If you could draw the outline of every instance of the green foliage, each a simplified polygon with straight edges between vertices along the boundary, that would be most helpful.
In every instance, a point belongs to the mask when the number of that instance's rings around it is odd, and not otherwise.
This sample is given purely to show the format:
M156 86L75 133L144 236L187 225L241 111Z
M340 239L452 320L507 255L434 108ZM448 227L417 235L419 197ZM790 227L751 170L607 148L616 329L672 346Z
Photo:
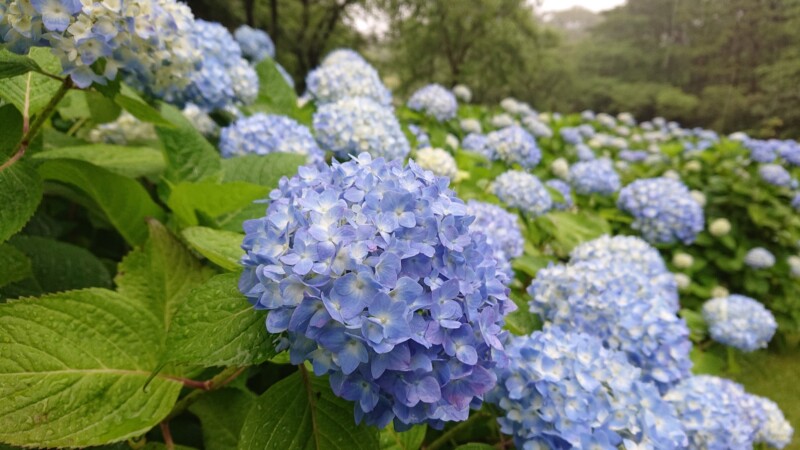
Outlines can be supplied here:
M73 147L62 147L37 153L33 158L44 160L63 159L84 161L117 174L132 178L136 178L144 176L156 176L163 172L165 168L164 157L160 151L146 147L137 147L103 144L88 145Z
M33 215L42 197L42 181L35 168L26 162L18 162L0 172L0 214L0 243L6 241L9 237L18 232Z
M26 255L11 245L7 244L0 244L0 267L4 267L0 274L0 289L11 283L19 281L27 277L31 274L31 261Z
M7 50L0 50L0 79L3 79L25 74L32 71L40 72L42 70L36 62L36 61L28 57L15 54Z
M297 108L297 100L295 92L289 85L278 70L274 61L268 58L259 63L255 68L259 78L259 90L257 99L250 109L262 112L280 114L290 116L294 115Z
M0 79L0 99L12 104L20 111L25 111L26 95L28 98L28 110L30 115L35 115L43 109L58 90L61 83L40 73L30 72L21 75ZM47 48L36 47L31 49L29 56L30 60L34 61L43 71L52 74L57 74L61 72L61 66L57 57Z
M284 153L272 153L265 155L247 155L222 160L223 181L227 182L240 181L259 185L271 188L276 188L281 177L293 175L299 166L306 164L306 156Z
M215 264L224 269L232 271L235 271L241 268L239 261L244 254L240 247L244 237L244 234L221 230L216 230L212 228L202 227L190 227L182 230L182 235L187 242L192 248Z
M210 179L218 179L221 171L221 164L219 155L215 149L188 121L179 110L172 106L164 104L161 109L162 115L171 122L171 126L157 126L156 131L163 145L164 158L167 164L164 178L171 183L178 183L184 181L198 181Z
M235 182L220 184L208 182L200 183L182 183L175 186L169 198L168 203L181 227L197 226L203 224L234 232L241 231L241 225L244 219L257 217L265 211L265 205L252 202L268 197L269 189L265 187L243 182Z
M396 431L391 423L385 429L380 431L380 450L418 450L421 446L425 437L427 427L424 425L418 425L413 427L409 430L402 432Z
M200 400L189 407L189 411L199 418L202 425L204 446L206 450L225 450L237 448L242 426L250 408L254 402L255 395L245 390L227 388L203 396Z

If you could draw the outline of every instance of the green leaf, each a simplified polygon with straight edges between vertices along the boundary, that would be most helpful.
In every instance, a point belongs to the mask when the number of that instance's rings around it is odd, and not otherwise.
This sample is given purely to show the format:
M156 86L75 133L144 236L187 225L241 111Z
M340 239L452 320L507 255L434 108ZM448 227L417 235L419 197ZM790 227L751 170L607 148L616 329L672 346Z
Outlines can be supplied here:
M549 263L553 262L553 258L544 256L535 256L527 254L523 254L523 255L511 261L513 269L524 273L532 278L535 277L539 270L547 266Z
M685 320L690 332L691 339L695 342L701 342L706 338L708 331L708 326L701 313L688 309L684 308L679 311L679 315Z
M201 285L211 277L213 273L209 268L205 267L161 224L155 221L148 221L149 238L143 248L137 249L128 254L119 265L118 274L115 280L119 293L146 306L146 308L162 321L164 330L169 330L173 316L192 290Z
M5 161L5 156L11 156L15 148L22 138L23 118L19 111L12 105L4 105L0 107L0 121L3 125L0 128L0 160Z
M223 180L227 182L238 181L251 183L271 188L276 188L279 180L284 176L290 177L296 174L299 166L306 164L306 157L302 155L283 153L274 153L266 155L249 155L225 159L222 161L223 175Z
M266 187L242 182L219 184L208 182L199 183L182 183L174 186L167 203L181 226L186 227L197 226L201 224L201 219L208 218L214 227L236 232L242 231L242 222L247 219L251 219L264 216L266 207L263 203L254 203L255 200L267 199L270 189Z
M216 230L205 227L191 227L183 230L182 234L191 247L215 264L227 270L234 271L241 269L241 265L239 261L244 252L241 247L244 235L240 233L236 233L222 230Z
M601 217L587 213L552 212L539 219L549 221L552 225L551 231L559 249L564 254L569 253L574 247L583 242L594 239L610 232L610 228L607 222Z
M297 101L296 94L290 85L286 81L278 70L275 62L272 59L268 58L254 67L259 77L259 91L257 99L251 108L258 111L292 116L297 107Z
M111 288L111 276L105 265L89 251L81 247L47 238L35 236L26 236L20 235L12 238L9 244L24 255L30 263L30 272L28 277L18 283L6 287L2 290L6 297L29 296L36 296L44 294L93 287Z
M468 443L457 447L455 450L497 450L493 446L483 443Z
M34 60L28 57L12 53L6 49L2 49L0 52L0 79L3 79L25 74L31 71L35 71L39 72L42 70Z
M168 128L174 127L173 123L168 120L156 109L144 102L140 100L121 93L114 96L113 101L120 107L141 121L154 124L161 127Z
M70 159L84 161L108 170L117 174L132 178L157 175L164 171L165 167L164 157L160 151L146 147L134 147L105 144L95 144L90 145L71 147L63 147L37 153L33 158L42 160L63 159Z
M402 432L395 431L391 422L385 429L380 431L380 448L383 450L418 450L424 441L427 427L424 425L418 425L414 426L409 430Z
M143 243L147 236L146 219L151 218L162 220L165 213L150 197L147 191L136 181L83 161L73 160L50 160L39 166L39 172L43 178L68 184L87 196L94 202L128 243L135 245Z
M4 242L11 236L21 230L35 212L42 198L43 190L41 178L35 169L25 161L18 161L0 172L0 243Z
M31 117L42 110L49 102L60 87L60 82L39 73L30 72L12 78L0 79L0 98L14 105L19 111L23 111L25 107L26 91L30 91L28 111ZM62 71L59 59L47 47L37 47L30 50L29 57L36 62L43 71L53 74L60 74Z
M163 149L167 167L165 178L172 183L178 183L184 181L198 181L210 179L218 179L221 172L221 164L220 157L217 151L194 127L183 115L181 111L170 105L164 104L161 109L163 115L174 126L167 127L157 126L156 131L163 145Z
M0 244L0 266L3 270L0 270L0 288L7 285L21 280L29 276L31 272L31 261L27 256L9 244Z
M99 92L91 90L82 90L78 91L70 91L58 106L59 115L66 120L91 119L95 123L107 123L115 120L120 114L121 108L110 99Z
M189 411L198 417L202 425L205 450L227 450L237 448L241 429L255 397L252 393L238 389L223 389L208 393L200 398L200 400L190 406Z
M353 419L353 407L352 403L336 397L330 389L327 379L314 377L303 370L276 383L257 399L250 411L242 428L239 444L239 449L290 450L318 449L333 450L373 450L379 447L378 433L376 429L364 425L356 426Z
M143 388L159 360L155 351L163 334L159 321L141 305L111 291L98 288L58 294L38 299L25 299L0 305L0 399L0 441L10 444L34 447L83 447L119 441L142 434L154 426L169 413L182 387L182 383L165 377L157 377Z
M273 337L268 334L265 326L266 312L255 310L238 289L239 274L223 274L215 277L193 291L178 310L172 321L167 338L167 347L165 359L169 362L190 364L201 366L242 366L258 364L271 358L277 354L272 343Z
M706 351L699 350L696 346L691 350L690 357L693 363L692 372L698 375L702 374L717 375L723 374L725 372L726 362L724 358L714 352L713 348Z

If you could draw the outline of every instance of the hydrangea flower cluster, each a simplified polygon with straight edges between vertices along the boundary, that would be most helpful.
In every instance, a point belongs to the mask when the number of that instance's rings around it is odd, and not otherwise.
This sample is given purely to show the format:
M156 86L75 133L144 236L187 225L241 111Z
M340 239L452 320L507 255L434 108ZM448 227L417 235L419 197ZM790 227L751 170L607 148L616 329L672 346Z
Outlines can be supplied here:
M585 195L593 194L606 195L611 195L619 190L621 184L619 176L615 170L610 159L602 158L589 161L584 161L578 162L572 165L569 173L569 181L577 193Z
M668 392L663 398L674 406L689 440L689 448L694 449L725 450L744 450L751 449L755 438L756 430L746 412L741 406L742 400L746 393L741 386L729 380L707 375L699 375L687 378Z
M743 144L750 152L750 157L753 161L761 163L772 163L777 157L777 149L773 142L773 141L766 140L750 139L745 137Z
M674 407L661 399L658 391L653 385L638 380L639 370L630 365L623 354L606 349L595 337L581 333L567 333L557 328L548 328L528 336L514 337L507 346L509 366L498 369L498 385L489 395L489 401L496 402L505 414L498 419L502 432L513 436L517 449L543 449L598 448L605 449L628 448L684 449L688 440L676 415Z
M539 138L548 138L552 137L552 131L549 126L542 122L535 116L526 116L522 118L522 123L525 127L530 133Z
M368 98L362 97L347 97L333 103L321 104L313 118L313 128L318 141L322 148L334 152L338 158L344 159L351 155L367 152L374 157L381 157L391 160L405 158L410 151L410 146L392 110Z
M469 118L460 120L460 125L463 130L468 133L482 133L482 127L480 121L476 119L472 118Z
M495 386L494 366L505 358L502 342L506 335L501 329L505 315L515 309L484 236L469 229L473 218L467 214L466 206L448 187L448 182L410 162L408 166L362 154L346 163L301 167L295 177L282 179L271 195L266 217L245 222L244 269L239 288L258 309L268 310L266 323L269 333L282 333L282 347L288 347L293 365L310 360L317 375L328 374L334 394L354 402L356 421L384 427L393 419L398 430L419 422L441 427L444 421L466 420L471 406L480 405L483 395Z
M431 147L430 137L425 130L418 126L413 124L409 124L408 129L414 137L416 141L417 148L424 148Z
M535 217L547 213L552 207L552 198L547 190L536 176L526 172L511 170L502 174L495 179L491 188L492 192L503 202L510 207L519 209L525 213Z
M91 142L124 145L156 140L157 138L154 126L150 123L141 121L126 111L123 111L116 120L108 123L100 124L89 132L88 138Z
M340 48L332 51L326 55L321 64L323 66L351 63L368 63L357 51L347 48Z
M517 125L513 125L488 134L487 138L488 144L496 158L500 159L510 165L514 164L518 164L524 168L529 169L534 167L540 162L542 155L534 137L523 128Z
M467 204L467 213L476 218L470 229L485 233L487 244L493 249L493 253L498 264L498 268L508 275L509 279L513 278L513 271L509 260L522 256L524 243L517 216L496 205L470 200Z
M385 107L390 107L392 100L391 92L383 83L377 71L368 62L351 50L340 50L341 53L327 57L322 65L309 73L306 78L308 92L320 103L332 103L348 97L358 97L369 98Z
M768 250L762 247L757 247L748 251L744 259L744 263L749 267L755 269L767 269L773 267L776 261L775 256Z
M192 103L207 111L222 109L235 105L252 103L257 98L259 86L258 77L254 69L242 56L241 48L229 31L219 23L196 20L191 32L192 45L201 51L204 57L202 67L193 73L189 85L174 102L182 104Z
M470 89L466 86L462 84L454 86L453 91L454 95L459 99L467 103L471 101L472 97L472 93Z
M489 160L493 160L495 156L493 148L489 146L488 139L485 135L477 133L470 133L461 141L461 147L466 150L481 154Z
M758 170L759 176L767 183L775 186L782 187L796 188L798 183L792 179L791 174L782 166L778 164L762 164Z
M653 382L663 391L689 375L691 366L689 332L685 322L676 315L672 299L666 298L636 266L619 260L607 260L601 259L554 265L539 271L528 290L531 296L530 311L539 315L545 322L569 331L585 332L598 337L607 347L624 352L633 365L642 369L642 376L645 381Z
M756 416L759 420L756 427L755 443L765 443L774 448L782 449L791 443L794 431L791 425L786 419L783 413L775 402L767 398L750 395L752 404L751 409L758 410L759 414Z
M275 47L273 42L269 35L264 31L259 29L253 28L247 25L242 25L234 31L234 37L241 49L242 55L253 63L257 63L269 58L275 58Z
M455 118L457 114L458 105L455 95L449 90L438 84L430 84L416 91L409 99L407 103L408 108L424 113L435 118L439 121L446 121Z
M551 188L560 193L563 199L557 199L551 195L553 199L553 209L560 210L568 210L574 206L574 202L572 196L572 190L569 184L564 181L556 179L552 179L545 182L546 186Z
M317 163L323 161L325 156L307 127L285 116L257 113L252 116L240 119L221 131L219 146L222 156L227 158L252 154L264 155L272 153L293 153L307 156L308 163Z
M445 177L454 182L459 174L457 163L451 154L443 149L428 147L416 151L414 159L421 168L432 171L435 175Z
M3 37L0 47L25 55L31 47L51 47L53 53L60 59L64 74L69 76L78 87L85 88L94 83L104 84L122 72L138 86L155 95L169 99L174 92L186 86L186 80L202 56L191 44L187 36L194 20L190 8L173 0L137 0L121 2L92 2L72 0L5 0L0 6L0 33ZM93 67L97 61L106 61L103 72L96 71Z
M766 347L778 327L773 314L759 302L751 298L740 295L731 295L727 297L711 299L703 305L702 314L709 327L709 333L712 339L723 344L734 347L746 352L750 352Z
M680 181L665 177L636 180L621 190L617 204L620 209L634 216L633 228L641 232L646 241L653 243L671 243L678 241L688 245L694 242L695 238L704 228L704 214L702 208L691 196L688 188Z
M561 137L567 144L576 145L583 142L583 137L579 129L574 127L565 127L558 130Z
M190 103L185 106L182 112L183 114L201 134L207 137L218 137L220 130L219 125L204 111L195 105Z
M676 313L679 309L679 298L676 283L659 252L653 247L640 238L633 236L625 236L621 235L615 236L604 235L599 238L582 243L574 248L570 254L570 262L576 262L593 260L616 261L622 261L632 266L650 280L650 284L660 296L668 300L672 306L672 311Z

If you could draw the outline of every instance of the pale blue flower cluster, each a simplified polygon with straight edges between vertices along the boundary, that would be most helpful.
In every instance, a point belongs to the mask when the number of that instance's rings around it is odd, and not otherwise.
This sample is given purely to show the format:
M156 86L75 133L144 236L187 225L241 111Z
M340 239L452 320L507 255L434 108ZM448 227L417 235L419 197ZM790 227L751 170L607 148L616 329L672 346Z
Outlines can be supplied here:
M458 106L455 95L449 90L438 84L430 84L414 92L407 102L407 107L412 110L421 112L433 117L440 122L456 118Z
M786 140L781 143L778 151L781 157L788 163L794 166L800 166L800 143L794 140Z
M778 164L763 164L758 168L759 177L767 183L775 186L782 187L796 188L798 184L796 180L794 180L789 172L782 166Z
M478 133L470 133L461 141L461 147L465 150L481 154L488 159L491 160L495 159L495 155L491 146L489 146L488 139L485 135Z
M514 337L507 346L509 365L498 369L498 385L488 396L488 400L499 405L504 415L498 419L502 432L513 436L517 449L612 449L623 448L684 449L688 440L676 415L674 407L660 398L659 391L652 385L639 380L639 370L630 365L622 353L606 349L596 337L581 333L568 333L553 327L526 336Z
M619 176L615 170L612 161L606 158L602 158L593 160L577 162L571 166L569 174L569 180L576 193L586 195L595 194L607 196L612 195L620 189L621 182Z
M335 102L345 98L354 97L368 98L385 107L390 107L392 102L392 96L390 91L383 83L376 69L360 56L352 50L338 50L327 57L320 66L309 73L306 78L306 83L308 91L317 102L322 104Z
M577 158L581 161L588 161L596 159L596 156L594 152L588 145L583 144L579 144L575 147Z
M248 117L240 119L221 131L219 146L222 156L226 158L251 154L265 155L272 153L293 153L307 156L308 163L314 163L321 162L325 156L307 127L285 116L258 113Z
M410 151L410 146L392 110L367 97L347 97L332 103L321 104L313 117L313 127L317 140L324 150L333 151L339 159L347 159L349 155L354 155L364 152L370 153L374 157L381 157L390 160L406 158Z
M446 421L464 421L495 383L494 365L505 362L503 317L515 309L484 234L471 231L466 205L448 188L448 182L410 162L405 168L400 161L387 162L364 153L345 163L301 167L295 177L282 179L270 196L266 217L244 222L244 271L238 287L257 309L267 310L266 330L281 335L279 348L288 348L292 364L312 363L316 375L329 374L334 394L354 402L356 421L384 427L394 419L395 429L406 429L410 424L427 423L439 429Z
M646 160L650 155L650 153L644 150L631 150L627 149L619 152L618 157L622 160L630 162L640 162Z
M535 217L547 213L552 207L552 198L547 190L537 177L529 173L515 170L510 170L497 177L492 184L491 190L503 203L512 208L517 208L524 213Z
M741 143L750 151L750 159L756 162L763 163L770 163L774 162L778 155L777 142L779 141L771 140L766 140L750 139L748 138Z
M564 181L556 179L552 179L545 182L546 186L551 188L560 193L563 199L558 199L551 195L553 202L553 209L558 210L568 210L574 206L574 202L572 196L572 190L569 184Z
M782 449L791 443L794 431L791 425L786 419L783 413L777 404L768 398L753 395L749 395L751 403L748 407L752 410L756 410L759 412L755 415L756 421L756 443L764 443L774 448Z
M797 193L792 199L791 204L792 208L796 210L796 211L800 211L800 193Z
M542 155L534 137L523 128L517 125L511 125L500 130L489 133L487 137L488 145L496 158L501 160L510 165L517 164L526 169L530 169L536 166L540 162Z
M729 380L707 375L699 375L687 378L668 392L663 398L675 407L679 418L688 437L690 449L725 450L751 450L756 436L756 430L742 405L744 396L748 395L740 385Z
M206 111L225 109L233 106L250 104L257 98L259 86L258 77L254 69L242 56L241 48L228 30L222 24L197 20L191 32L191 42L204 56L202 67L193 73L188 87L175 102L180 104L191 103Z
M522 255L524 243L517 216L496 205L470 200L467 204L467 213L475 217L471 230L485 234L487 243L493 250L494 256L498 263L498 267L512 279L514 274L511 265L511 260Z
M778 327L773 314L759 302L749 297L738 295L729 295L731 296L711 299L703 305L702 314L709 328L710 337L720 343L734 347L746 352L750 352L766 347Z
M104 84L109 80L114 80L121 71L133 84L153 94L167 99L186 86L188 76L194 71L202 56L193 46L187 36L195 21L188 6L173 0L136 0L121 2L97 2L74 0L5 0L0 3L0 47L24 55L33 47L49 47L61 62L63 73L69 76L78 87L85 88L94 83Z
M622 189L617 202L619 209L634 216L633 228L641 233L645 240L651 243L671 243L678 241L688 245L695 241L696 236L704 229L704 215L702 207L691 195L689 190L682 182L664 177L659 178L643 179L635 181Z
M744 263L749 267L755 269L767 269L773 267L776 261L775 256L768 250L762 247L755 247L747 252L744 259Z
M234 36L241 49L243 56L253 63L257 63L269 58L275 58L275 47L273 42L269 35L265 31L251 27L247 25L242 25L234 31Z
M414 137L416 141L416 148L427 148L432 146L429 136L425 130L418 126L413 124L409 124L408 127L409 130Z
M635 265L619 259L594 259L555 265L540 270L527 291L531 296L530 311L539 315L545 323L562 328L566 331L584 332L599 337L608 348L625 352L631 364L642 369L642 378L657 385L662 392L690 374L691 369L689 331L684 321L676 315L674 300L667 295Z
M564 127L559 130L559 133L562 139L568 144L575 145L579 144L583 142L583 136L580 130L576 127Z

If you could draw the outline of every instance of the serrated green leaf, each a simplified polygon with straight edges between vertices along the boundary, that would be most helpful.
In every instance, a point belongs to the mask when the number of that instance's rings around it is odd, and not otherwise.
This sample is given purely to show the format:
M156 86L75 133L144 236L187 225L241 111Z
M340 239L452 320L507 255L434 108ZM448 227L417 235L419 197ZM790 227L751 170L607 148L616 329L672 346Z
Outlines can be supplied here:
M221 172L221 164L220 157L217 151L188 121L179 110L170 105L163 104L161 110L163 117L170 121L173 126L167 127L156 126L156 131L162 143L167 169L164 177L172 183L176 184L183 181L191 182L212 179L219 179Z
M0 244L0 273L0 288L12 283L25 279L31 274L31 261L27 256L11 245L7 244Z
M0 52L0 79L3 79L25 74L31 71L41 71L41 69L37 63L29 57L15 54L3 48Z
M4 105L0 107L0 121L3 125L0 128L0 160L6 161L6 156L11 156L16 146L20 141L22 137L23 118L20 112L12 105Z
M227 182L238 181L251 183L271 188L276 188L280 179L284 176L290 177L296 174L299 166L306 164L307 158L302 155L283 153L275 153L266 155L247 155L222 160L223 180Z
M159 111L142 101L133 97L121 93L114 96L113 101L120 107L141 121L167 128L174 127L174 124L165 118Z
M316 378L304 371L292 375L275 384L256 400L248 415L242 428L239 444L239 449L290 450L321 449L330 450L373 450L379 447L378 431L372 427L354 424L352 403L336 397L331 390L326 378Z
M163 155L160 151L146 147L135 147L104 144L95 144L86 146L66 147L40 152L34 155L35 159L47 160L58 159L70 159L84 161L96 166L101 167L117 174L132 178L143 176L152 176L160 174L166 167Z
M191 247L215 264L227 270L234 271L241 269L241 265L239 261L244 252L241 247L244 235L240 233L236 233L222 230L216 230L205 227L192 227L184 229L181 233Z
M560 251L564 254L569 253L574 247L583 242L594 239L610 232L610 228L607 222L601 217L587 213L552 212L538 219L548 221L553 225L551 231Z
M0 243L4 242L11 236L21 230L35 212L42 198L43 191L41 178L35 169L25 161L19 161L6 168L0 174Z
M270 188L247 183L239 182L220 184L208 182L200 183L182 183L173 187L171 194L167 203L182 227L200 226L202 218L207 218L213 221L212 225L216 228L237 232L242 230L242 222L247 219L251 219L264 216L266 205L252 202L267 198Z
M385 429L380 431L380 448L383 450L418 450L424 441L427 427L424 425L418 425L414 426L409 430L402 432L395 431L391 422Z
M148 235L146 221L149 217L161 221L165 213L150 197L147 191L136 181L83 161L73 160L54 160L44 162L38 169L43 178L64 183L72 186L90 198L100 209L128 243L135 245L143 243Z
M14 445L37 447L82 447L118 441L142 434L155 425L169 413L182 387L182 383L165 377L155 377L144 390L145 383L158 362L158 355L154 352L163 333L159 320L141 305L111 291L99 288L58 294L38 299L25 299L0 305L0 397L0 441Z
M23 75L16 76L12 78L0 79L0 98L14 105L19 111L23 111L25 106L26 93L30 82L30 93L28 109L30 115L34 115L43 109L49 102L60 87L60 82L39 73L30 72ZM29 57L37 63L43 71L53 74L61 74L61 65L59 60L48 48L42 47L31 48Z
M92 287L111 288L111 277L105 265L89 251L81 247L47 238L35 236L19 236L13 237L8 244L12 246L26 256L31 265L29 276L17 283L5 287L2 291L5 297L32 296L37 296L45 294Z
M245 419L255 398L252 393L238 389L223 389L208 393L189 407L189 411L198 417L202 425L205 450L227 450L237 448L241 429Z
M121 108L110 99L105 96L101 93L93 90L81 90L77 91L70 91L60 103L58 107L59 115L66 120L90 119L95 123L107 123L115 120L121 112Z
M255 69L259 79L259 92L255 103L250 107L254 110L265 112L283 114L291 117L297 108L297 101L296 94L292 88L286 81L278 70L275 62L272 59L268 58L256 65Z
M169 330L174 315L193 289L201 285L213 275L213 271L203 266L160 222L148 221L149 238L144 246L129 253L119 265L118 274L115 280L119 293L146 306L148 310L161 319L164 330Z
M245 366L263 362L276 355L271 337L265 328L266 312L254 310L252 306L238 290L239 274L223 274L215 277L193 291L178 310L172 321L167 338L165 361L169 362L190 364L201 366Z

